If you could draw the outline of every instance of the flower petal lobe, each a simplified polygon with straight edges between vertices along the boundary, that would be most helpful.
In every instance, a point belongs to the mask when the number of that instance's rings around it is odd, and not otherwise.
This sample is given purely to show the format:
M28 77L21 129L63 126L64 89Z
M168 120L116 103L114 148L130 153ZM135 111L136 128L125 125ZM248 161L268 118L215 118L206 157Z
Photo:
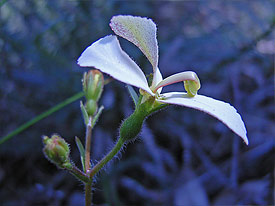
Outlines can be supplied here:
M158 63L158 46L156 36L156 31L157 29L155 23L150 19L142 17L136 17L128 15L120 15L112 17L110 24L110 26L116 35L118 35L126 39L136 45L144 54L148 59L152 65L154 72L157 67Z
M157 66L153 75L153 79L151 88L155 88L158 83L159 85L159 81L160 83L163 79L162 75L158 67ZM158 93L160 94L162 90L162 88L161 86L158 90L157 88Z
M165 98L163 100L159 100L159 102L178 105L196 109L205 112L221 121L229 128L243 139L246 144L248 144L248 139L246 133L246 129L243 121L241 117L237 112L235 108L228 103L221 101L205 96L201 95L197 95L193 97L192 98L188 97L187 93L179 92L172 92L168 93L162 94Z
M83 67L93 67L99 70L104 73L108 74L114 78L120 81L142 89L148 92L149 94L154 95L150 89L147 82L145 75L135 62L122 50L116 36L111 35L102 38L95 42L90 46L82 53L78 60L78 64Z

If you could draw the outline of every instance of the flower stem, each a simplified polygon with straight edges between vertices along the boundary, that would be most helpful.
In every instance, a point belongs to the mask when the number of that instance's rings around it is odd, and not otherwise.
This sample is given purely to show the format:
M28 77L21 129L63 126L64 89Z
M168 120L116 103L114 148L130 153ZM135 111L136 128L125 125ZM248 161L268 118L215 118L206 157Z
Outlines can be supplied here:
M73 166L71 169L67 169L68 171L80 180L85 183L89 182L90 180L90 179L86 174L81 171L75 166L73 164Z
M91 117L89 117L89 121L87 125L86 126L85 151L85 170L87 171L83 171L87 174L85 175L89 175L90 169L90 158L91 140L92 128L91 121L92 123ZM85 206L91 206L92 204L92 178L89 177L89 182L88 180L85 184Z
M94 175L105 165L118 153L123 146L125 142L125 141L121 140L123 139L121 138L120 137L116 144L110 152L99 162L93 167L89 175L91 179Z
M90 181L86 183L85 186L85 206L91 206L92 204L92 181Z
M89 122L86 127L86 136L85 151L85 167L86 171L84 172L88 173L90 169L90 156L91 140L91 136L92 130L91 123L91 119L90 117Z

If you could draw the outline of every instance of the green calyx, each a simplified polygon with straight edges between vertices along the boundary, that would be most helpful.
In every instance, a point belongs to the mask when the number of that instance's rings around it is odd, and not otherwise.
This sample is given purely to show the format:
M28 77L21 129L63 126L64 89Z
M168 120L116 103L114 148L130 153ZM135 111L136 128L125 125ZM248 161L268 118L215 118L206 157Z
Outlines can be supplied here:
M120 131L120 137L122 138L123 142L134 139L139 133L141 130L143 123L143 122L147 115L140 110L141 109L137 109L137 110L125 120L121 126Z
M142 128L143 123L147 116L158 110L164 105L160 103L155 100L155 97L149 96L151 97L147 97L140 95L139 102L133 114L130 115L122 124L120 128L120 136L124 143L126 141L133 140L139 134ZM145 102L141 103L143 98L146 98Z

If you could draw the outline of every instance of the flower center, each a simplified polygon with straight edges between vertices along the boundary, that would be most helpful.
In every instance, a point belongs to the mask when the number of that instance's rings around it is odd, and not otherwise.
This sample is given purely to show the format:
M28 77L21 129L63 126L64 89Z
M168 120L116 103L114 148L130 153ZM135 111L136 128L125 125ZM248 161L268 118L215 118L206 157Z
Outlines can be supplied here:
M184 86L186 91L187 91L188 95L192 97L196 95L198 90L200 89L200 81L196 73L191 71L187 71L179 73L170 76L164 79L157 84L155 88L153 88L153 92L156 93L159 88L169 85L179 82L184 82Z

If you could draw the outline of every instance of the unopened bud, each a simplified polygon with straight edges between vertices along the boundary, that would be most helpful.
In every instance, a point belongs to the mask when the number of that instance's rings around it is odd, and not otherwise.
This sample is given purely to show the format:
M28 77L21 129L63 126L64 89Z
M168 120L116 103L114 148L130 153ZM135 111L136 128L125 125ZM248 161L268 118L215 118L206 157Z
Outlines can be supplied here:
M86 110L89 116L92 116L96 113L97 109L97 102L95 100L89 99L88 101L87 99L86 106Z
M104 80L103 75L100 71L96 70L90 70L87 74L85 71L83 79L83 89L85 93L86 99L89 100L91 99L97 102L99 99L102 93L104 84Z
M72 166L71 162L69 157L70 151L68 143L64 142L66 141L58 135L55 134L53 134L50 139L48 136L43 136L43 142L45 146L43 150L45 155L48 159L50 161L55 164L59 167L61 168L65 168L70 169Z

